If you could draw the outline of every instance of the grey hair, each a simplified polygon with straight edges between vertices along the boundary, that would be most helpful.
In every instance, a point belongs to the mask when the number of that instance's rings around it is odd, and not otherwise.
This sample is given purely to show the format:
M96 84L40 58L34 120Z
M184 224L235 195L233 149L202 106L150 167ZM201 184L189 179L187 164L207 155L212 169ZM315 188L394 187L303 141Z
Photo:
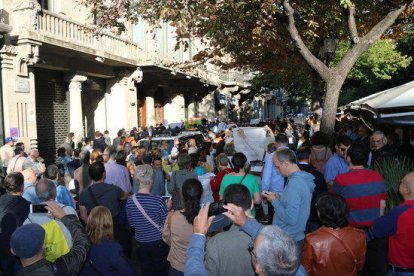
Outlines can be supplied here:
M189 154L184 153L180 153L177 160L178 165L180 169L180 170L185 169L190 169L191 167L191 159L189 155Z
M293 164L296 164L297 162L296 154L291 150L287 148L281 148L283 149L276 150L275 155L279 162L283 162L287 161Z
M150 185L153 183L153 176L154 174L153 169L150 165L146 164L142 165L137 166L136 171L134 176L134 180L139 184L139 188Z
M104 152L106 155L107 153L109 157L114 160L116 159L116 155L117 153L116 149L112 146L109 146L105 148Z
M228 156L233 156L236 152L235 147L233 143L229 143L224 146L223 150L227 157Z
M383 139L384 144L387 144L387 138L383 132L381 131L375 131L371 136L371 140L372 140L374 136L380 136L381 138L382 139Z
M35 186L35 188L36 194L40 201L43 202L50 200L54 200L56 197L57 192L56 190L56 186L52 180L45 178L41 178Z
M287 233L276 226L264 226L259 235L263 237L263 240L255 250L257 262L263 270L264 274L268 276L273 275L280 275L282 276L295 275L300 263L300 254L296 242Z

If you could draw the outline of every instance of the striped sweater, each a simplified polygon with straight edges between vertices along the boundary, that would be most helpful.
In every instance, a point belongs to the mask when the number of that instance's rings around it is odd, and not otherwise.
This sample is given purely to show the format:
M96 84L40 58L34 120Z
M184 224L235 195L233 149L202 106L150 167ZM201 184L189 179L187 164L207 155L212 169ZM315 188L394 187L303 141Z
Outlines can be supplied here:
M136 206L133 201L132 196L135 196L150 218L157 224L162 227L163 227L166 217L168 213L166 205L164 201L160 196L149 194L137 193L129 197L126 206L127 217L129 222L130 226L135 229L135 240L138 242L144 242L142 243L158 241L162 239L161 232L153 225L148 221Z

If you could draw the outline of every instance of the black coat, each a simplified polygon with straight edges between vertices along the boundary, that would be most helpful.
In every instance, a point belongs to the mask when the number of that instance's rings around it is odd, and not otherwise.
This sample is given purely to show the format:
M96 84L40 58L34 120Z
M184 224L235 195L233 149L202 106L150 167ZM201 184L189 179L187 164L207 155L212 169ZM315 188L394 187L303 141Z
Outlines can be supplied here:
M316 168L309 164L298 164L298 165L301 170L311 174L315 177L314 181L315 185L315 187L314 191L312 195L311 206L311 210L309 218L309 221L315 222L319 222L318 221L315 205L317 200L320 195L327 192L327 184L322 173L317 170L316 169Z
M97 148L101 150L103 152L107 146L106 141L105 143L105 138L102 136L93 140L93 149L97 149Z

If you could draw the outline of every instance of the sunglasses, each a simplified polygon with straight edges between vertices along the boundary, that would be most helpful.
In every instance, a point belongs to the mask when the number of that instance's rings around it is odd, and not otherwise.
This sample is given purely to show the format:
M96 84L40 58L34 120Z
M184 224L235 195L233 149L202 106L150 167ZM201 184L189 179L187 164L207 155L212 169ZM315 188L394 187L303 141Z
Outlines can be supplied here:
M341 148L339 149L343 152L346 152L347 150L347 148Z

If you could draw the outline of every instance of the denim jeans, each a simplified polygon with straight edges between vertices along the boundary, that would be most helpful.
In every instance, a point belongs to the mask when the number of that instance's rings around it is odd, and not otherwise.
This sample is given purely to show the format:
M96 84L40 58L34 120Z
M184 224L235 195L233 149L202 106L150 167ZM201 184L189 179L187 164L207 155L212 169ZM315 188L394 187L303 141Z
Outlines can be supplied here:
M367 250L366 257L365 270L366 274L376 276L386 276L388 268L387 251L387 239L376 239L367 242Z
M175 269L172 267L170 267L168 276L183 276L184 274L184 272L179 271Z
M399 272L395 271L392 267L388 270L387 276L414 276L414 272Z
M137 242L136 246L137 250L137 255L140 263L141 271L141 276L164 276L168 275L169 268L169 264L167 258L169 251L169 246L163 242L163 239L158 241L150 242L147 243Z

